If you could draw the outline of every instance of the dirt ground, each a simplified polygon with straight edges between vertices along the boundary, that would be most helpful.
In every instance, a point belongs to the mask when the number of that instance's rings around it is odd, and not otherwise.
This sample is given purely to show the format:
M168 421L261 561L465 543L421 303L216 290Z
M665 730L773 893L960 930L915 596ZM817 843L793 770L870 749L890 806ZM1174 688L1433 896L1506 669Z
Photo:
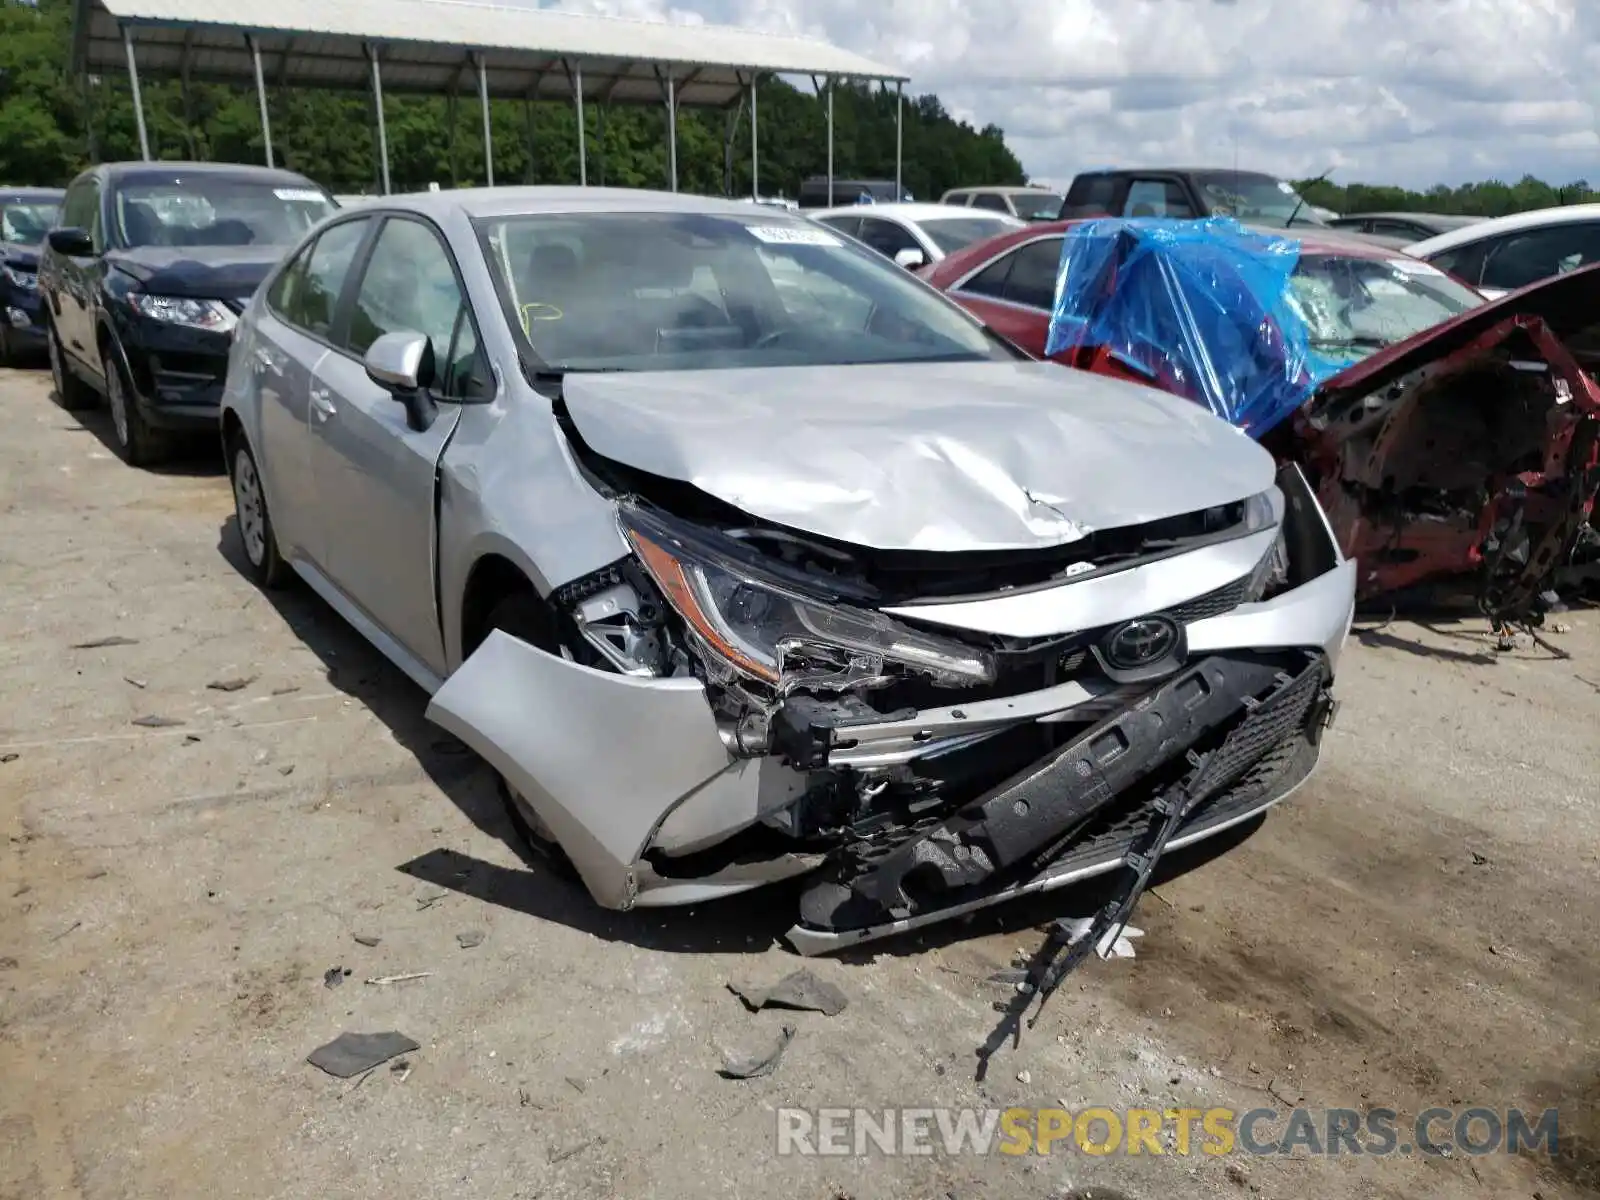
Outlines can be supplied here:
M661 1197L1113 1197L1561 1197L1598 1194L1595 1111L1600 1082L1600 612L1574 611L1550 637L1567 659L1530 644L1496 654L1479 621L1362 623L1338 679L1343 706L1315 779L1226 853L1192 857L1139 906L1137 958L1089 962L979 1087L972 1066L1003 990L985 978L1037 940L1045 917L1092 902L1071 894L811 967L850 997L842 1015L747 1013L723 985L730 979L770 982L800 963L775 940L792 921L792 890L686 911L609 914L511 851L488 772L423 719L424 696L304 589L264 597L239 574L228 486L209 452L157 473L128 470L107 450L104 414L63 414L40 371L0 372L0 1196L10 1198L286 1197ZM1561 1107L1561 1158L1150 1156L778 1158L774 1149L777 1106L1057 1105L1211 1107ZM307 1053L340 1032L394 1030L421 1043L402 1068L341 1083L305 1063ZM775 1074L748 1082L719 1078L722 1049L752 1046L787 1018L799 1031Z

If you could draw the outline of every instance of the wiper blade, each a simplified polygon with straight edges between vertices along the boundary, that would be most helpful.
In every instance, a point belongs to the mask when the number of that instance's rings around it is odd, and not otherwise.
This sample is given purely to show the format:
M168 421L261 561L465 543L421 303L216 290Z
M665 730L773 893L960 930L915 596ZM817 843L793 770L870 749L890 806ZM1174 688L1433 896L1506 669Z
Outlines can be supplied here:
M1334 338L1313 338L1308 341L1313 348L1334 347L1350 347L1379 349L1386 348L1394 343L1391 339L1369 336L1353 336Z

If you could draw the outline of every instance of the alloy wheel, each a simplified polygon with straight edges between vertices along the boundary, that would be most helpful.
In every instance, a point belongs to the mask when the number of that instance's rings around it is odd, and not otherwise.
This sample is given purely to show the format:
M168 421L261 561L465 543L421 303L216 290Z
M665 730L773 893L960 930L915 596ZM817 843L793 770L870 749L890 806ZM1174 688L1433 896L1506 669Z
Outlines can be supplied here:
M106 365L106 395L118 443L126 448L130 443L129 415L127 409L127 399L120 372L108 358Z

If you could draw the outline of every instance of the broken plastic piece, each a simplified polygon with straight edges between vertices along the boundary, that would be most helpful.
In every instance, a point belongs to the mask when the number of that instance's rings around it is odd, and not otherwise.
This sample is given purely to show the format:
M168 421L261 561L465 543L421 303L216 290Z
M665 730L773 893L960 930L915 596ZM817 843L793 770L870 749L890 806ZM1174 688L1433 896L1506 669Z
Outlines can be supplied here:
M781 1028L774 1043L764 1050L752 1055L737 1053L724 1053L724 1065L718 1070L721 1077L733 1079L746 1079L762 1077L770 1074L775 1070L788 1046L794 1037L796 1030L794 1025L785 1023Z
M306 1058L310 1064L337 1078L349 1078L369 1070L394 1057L420 1049L420 1044L399 1032L389 1031L373 1034L343 1033L332 1041L317 1048Z
M780 980L777 984L765 989L728 983L728 989L738 996L752 1012L771 1007L820 1012L827 1016L835 1016L846 1008L848 1001L842 991L834 985L819 978L809 971L803 969L794 972Z

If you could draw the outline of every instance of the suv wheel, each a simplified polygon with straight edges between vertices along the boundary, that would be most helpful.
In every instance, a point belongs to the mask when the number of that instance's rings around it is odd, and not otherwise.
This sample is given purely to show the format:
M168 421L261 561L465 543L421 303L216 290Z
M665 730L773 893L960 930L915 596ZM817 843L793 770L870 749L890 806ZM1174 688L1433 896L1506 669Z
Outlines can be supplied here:
M97 398L91 388L73 374L66 364L65 355L55 326L52 321L47 327L47 342L55 402L66 411L77 411L92 408Z
M166 444L159 431L150 428L141 414L135 397L114 350L109 346L102 351L102 364L106 385L106 400L111 415L117 452L129 466L148 466L165 456Z

